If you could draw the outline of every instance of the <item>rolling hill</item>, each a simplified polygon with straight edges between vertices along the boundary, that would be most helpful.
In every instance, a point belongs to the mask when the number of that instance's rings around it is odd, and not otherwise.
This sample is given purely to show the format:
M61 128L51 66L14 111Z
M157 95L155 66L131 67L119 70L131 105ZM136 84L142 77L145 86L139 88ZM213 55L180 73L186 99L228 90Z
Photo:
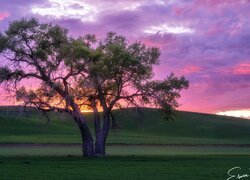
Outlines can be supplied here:
M175 121L168 121L164 120L164 114L160 111L155 109L143 108L143 119L137 117L139 117L134 109L118 110L114 111L114 112L119 128L111 131L107 141L108 143L123 144L194 144L250 144L250 121L245 119L231 117L227 117L208 114L178 111L176 114ZM51 120L47 121L41 114L34 110L29 110L28 116L23 112L21 107L0 107L0 143L82 143L78 129L71 118L64 114L52 113L50 114ZM85 113L92 129L92 117L91 113Z

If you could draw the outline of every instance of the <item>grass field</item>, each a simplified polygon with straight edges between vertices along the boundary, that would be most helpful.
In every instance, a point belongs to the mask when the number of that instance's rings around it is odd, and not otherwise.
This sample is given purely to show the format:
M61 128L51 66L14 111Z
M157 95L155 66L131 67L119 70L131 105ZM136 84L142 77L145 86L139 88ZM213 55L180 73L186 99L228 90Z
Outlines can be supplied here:
M174 155L172 156L179 155L250 155L250 147L241 147L209 146L167 146L145 145L109 145L106 147L107 155L110 156L155 156ZM23 144L15 145L5 145L0 146L0 156L78 156L80 157L82 153L80 145L57 145L53 144L41 145Z
M174 122L168 122L163 119L164 114L155 109L144 109L144 120L139 120L134 110L130 109L123 111L116 111L115 116L118 122L119 128L111 131L108 140L108 144L106 148L108 156L103 158L82 158L81 155L80 135L77 128L72 120L64 114L50 114L51 121L47 122L43 117L36 112L29 112L28 118L20 111L13 110L7 111L0 108L0 179L71 179L131 179L168 179L172 180L187 179L199 179L203 180L210 179L228 179L227 171L233 167L238 166L243 168L236 173L243 174L250 174L249 170L250 166L250 121L243 119L204 114L185 112L178 112ZM86 114L92 131L91 114Z
M81 159L78 157L0 157L0 179L106 179L110 180L127 179L133 180L136 179L154 179L187 180L191 179L194 180L224 180L228 178L227 171L233 167L239 166L243 169L239 173L249 173L249 166L250 156L150 156L148 157L114 157L85 159Z

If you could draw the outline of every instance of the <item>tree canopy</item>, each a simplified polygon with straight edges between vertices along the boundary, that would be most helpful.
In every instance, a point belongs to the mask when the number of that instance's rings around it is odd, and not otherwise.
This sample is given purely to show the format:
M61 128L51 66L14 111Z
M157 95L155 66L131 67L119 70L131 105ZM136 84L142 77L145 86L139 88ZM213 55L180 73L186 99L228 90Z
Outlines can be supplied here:
M130 107L140 107L144 106L159 107L164 110L168 119L171 118L174 110L178 105L177 100L180 96L180 90L188 88L189 82L183 77L176 77L173 73L162 80L153 80L154 74L153 67L159 64L160 52L158 48L148 47L141 42L128 43L126 38L113 32L109 32L105 38L99 40L94 34L88 34L75 38L68 36L67 30L57 25L45 23L41 23L34 18L30 19L23 19L10 23L9 27L5 32L0 34L0 54L6 59L0 69L0 83L14 91L17 100L23 102L25 106L34 106L45 113L48 111L57 111L66 112L72 115L79 127L83 138L83 151L85 156L98 155L105 155L105 143L110 127L110 122L113 118L112 113L113 108ZM93 138L86 123L85 117L81 113L82 108L88 108L92 110L94 114L95 133L96 137L94 149ZM39 82L35 88L29 89L23 85L23 81L29 79L37 79ZM103 117L99 117L102 110Z

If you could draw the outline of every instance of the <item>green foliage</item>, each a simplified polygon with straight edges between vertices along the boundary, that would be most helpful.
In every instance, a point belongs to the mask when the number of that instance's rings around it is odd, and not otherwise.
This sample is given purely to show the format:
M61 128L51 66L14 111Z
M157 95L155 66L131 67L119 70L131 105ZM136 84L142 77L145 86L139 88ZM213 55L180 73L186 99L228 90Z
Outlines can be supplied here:
M7 80L9 80L11 74L11 70L7 67L0 67L0 84Z
M9 59L16 64L20 65L33 66L37 63L42 66L50 73L56 69L59 63L60 59L54 57L55 55L58 56L60 52L62 46L68 42L67 34L67 30L62 28L58 26L54 26L51 24L44 24L40 23L34 18L28 20L23 18L23 19L10 23L9 28L5 32L5 33L1 35L0 41L2 52L8 51L7 55ZM5 45L3 50L3 41Z
M3 34L0 33L0 53L5 50L7 41Z
M34 18L30 18L32 19L28 20L24 18L20 19L22 20L17 20L10 23L8 30L4 33L6 33L6 35L11 36L18 34L25 35L27 30L30 30L30 32L34 32L36 31L36 27L39 25L38 21Z
M84 66L85 62L84 59L88 58L91 54L91 50L83 43L82 39L75 39L77 40L71 39L70 42L66 46L62 48L61 53L61 54L64 59L65 64L70 67L73 67L77 69L80 69L86 67Z
M158 59L160 55L159 49L155 48L147 48L143 43L137 42L131 44L127 44L125 37L117 35L116 33L108 33L106 38L100 43L97 49L103 51L103 67L107 68L105 76L101 71L100 76L102 75L106 77L114 78L117 76L121 78L125 76L129 77L131 81L137 82L143 80L151 78L152 74L152 66L158 64Z

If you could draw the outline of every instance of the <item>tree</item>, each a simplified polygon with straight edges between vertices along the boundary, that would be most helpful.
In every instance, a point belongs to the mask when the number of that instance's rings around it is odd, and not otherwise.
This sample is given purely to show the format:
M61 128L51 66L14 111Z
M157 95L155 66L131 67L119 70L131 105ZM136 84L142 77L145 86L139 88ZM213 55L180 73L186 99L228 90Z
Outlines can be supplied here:
M152 80L153 76L153 66L158 64L160 53L159 49L151 47L147 47L140 42L128 43L125 37L116 34L112 32L107 34L106 38L102 40L97 40L95 35L88 34L82 37L76 38L68 37L67 30L57 25L40 23L35 19L23 19L21 20L12 22L4 33L0 34L0 52L3 56L8 64L4 65L0 68L0 83L14 91L17 100L23 102L25 106L33 106L45 113L49 111L56 111L69 113L73 117L79 128L81 133L83 144L82 148L84 156L101 156L105 155L105 145L108 134L112 124L115 125L115 119L112 113L113 108L126 107L133 107L150 106L162 108L166 114L167 119L171 118L175 108L178 106L177 100L180 96L180 90L188 87L188 81L183 77L178 78L174 74L170 74L165 80ZM94 116L95 138L95 143L84 116L81 112L81 108L90 108L93 112ZM25 88L21 83L26 79L37 79L41 82L37 88L29 89Z

